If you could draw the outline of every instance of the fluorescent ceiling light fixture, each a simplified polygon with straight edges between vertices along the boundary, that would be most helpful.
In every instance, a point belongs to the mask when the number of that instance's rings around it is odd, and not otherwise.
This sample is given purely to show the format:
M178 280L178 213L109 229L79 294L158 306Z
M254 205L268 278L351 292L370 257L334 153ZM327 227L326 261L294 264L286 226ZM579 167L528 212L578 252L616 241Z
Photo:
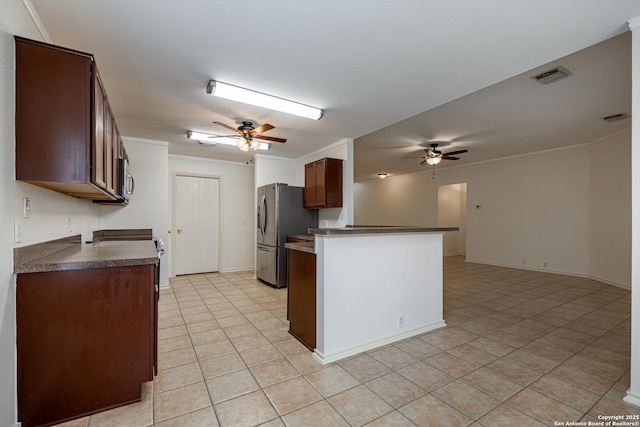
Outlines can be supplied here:
M312 119L318 120L323 116L324 110L313 107L270 95L254 91L214 80L211 80L207 87L207 93L211 95L278 111Z
M194 131L187 131L187 137L190 139L196 140L204 144L216 145L217 144L231 145L240 147L245 140L241 137L235 138L220 136L217 135ZM254 149L259 150L270 150L270 144L268 143L259 142Z

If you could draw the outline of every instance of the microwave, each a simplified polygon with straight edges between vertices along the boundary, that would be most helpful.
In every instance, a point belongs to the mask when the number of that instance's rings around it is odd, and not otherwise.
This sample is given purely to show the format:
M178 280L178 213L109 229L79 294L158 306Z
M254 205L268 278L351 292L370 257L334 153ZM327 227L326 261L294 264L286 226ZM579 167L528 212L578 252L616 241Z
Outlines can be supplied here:
M119 159L119 195L126 200L128 200L130 195L134 194L135 186L135 181L133 176L129 168L129 164L127 159Z

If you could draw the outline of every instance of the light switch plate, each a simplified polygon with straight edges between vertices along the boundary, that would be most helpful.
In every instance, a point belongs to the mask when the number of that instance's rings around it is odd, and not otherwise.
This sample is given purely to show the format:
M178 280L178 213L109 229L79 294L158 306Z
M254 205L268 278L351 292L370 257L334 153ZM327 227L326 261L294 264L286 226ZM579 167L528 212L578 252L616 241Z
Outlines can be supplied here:
M14 220L14 243L21 243L22 241L22 228L21 221L17 220Z
M31 206L31 199L28 197L24 197L23 200L23 218L30 218Z

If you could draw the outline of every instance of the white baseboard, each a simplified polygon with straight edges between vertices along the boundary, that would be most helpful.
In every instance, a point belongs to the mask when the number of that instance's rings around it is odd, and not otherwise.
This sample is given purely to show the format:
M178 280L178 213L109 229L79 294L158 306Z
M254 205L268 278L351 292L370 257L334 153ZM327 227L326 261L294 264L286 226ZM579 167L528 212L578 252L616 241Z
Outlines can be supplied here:
M589 276L590 279L598 281L607 284L617 287L622 288L627 290L631 290L631 286L629 284L625 284L611 281L606 279L595 276L591 275L593 276Z
M444 320L442 320L414 329L360 345L348 349L325 355L317 350L314 350L312 356L322 364L326 364L334 362L356 354L371 350L376 348L396 342L437 329L447 326Z
M640 407L640 395L632 392L629 389L626 394L623 398L624 401L630 404Z
M563 275L590 279L628 290L631 290L631 286L628 284L616 282L592 275L587 275L568 272L546 268L539 268L527 266L506 264L504 263L497 263L471 259L472 258L465 258L465 262L509 268L532 271Z

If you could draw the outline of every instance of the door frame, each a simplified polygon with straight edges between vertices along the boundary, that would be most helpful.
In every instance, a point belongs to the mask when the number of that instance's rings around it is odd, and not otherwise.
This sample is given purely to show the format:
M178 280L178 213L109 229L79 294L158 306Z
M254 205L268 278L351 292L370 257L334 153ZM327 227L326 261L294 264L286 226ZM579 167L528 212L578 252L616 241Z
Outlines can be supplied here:
M468 215L468 182L454 182L447 184L442 184L437 186L437 217L436 221L438 226L443 226L441 223L442 219L440 213L441 204L440 203L440 194L442 187L447 187L455 185L464 185L465 193L464 209L460 208L459 226L460 230L458 235L459 241L459 245L464 244L463 250L463 253L457 255L463 255L466 259L467 249ZM443 252L444 250L444 236L443 237ZM461 218L463 214L465 218ZM448 223L446 226L450 226Z
M189 172L181 172L175 171L172 173L171 188L171 246L172 247L170 264L171 268L171 276L176 277L176 258L177 256L174 249L176 248L176 233L173 231L176 230L176 203L175 190L177 177L187 177L196 178L217 179L218 181L218 228L217 232L219 237L218 242L218 271L222 273L223 258L222 249L223 236L220 231L224 229L223 225L224 221L222 205L223 195L223 185L224 181L222 176Z

